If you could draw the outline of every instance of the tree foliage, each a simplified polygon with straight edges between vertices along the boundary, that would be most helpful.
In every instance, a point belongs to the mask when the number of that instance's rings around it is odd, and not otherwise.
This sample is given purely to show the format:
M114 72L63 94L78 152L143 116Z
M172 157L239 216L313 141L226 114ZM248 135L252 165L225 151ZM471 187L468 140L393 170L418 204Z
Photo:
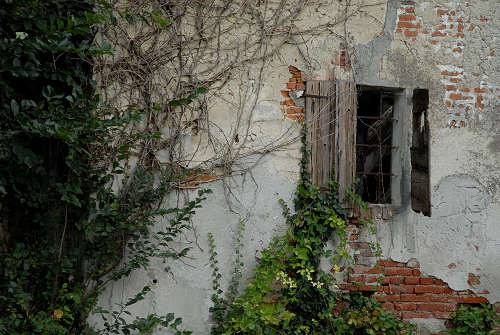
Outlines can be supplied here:
M130 323L123 318L128 302L117 312L98 310L106 321L104 329L95 331L86 326L87 315L94 310L97 296L108 283L128 275L135 269L147 267L152 257L177 258L185 256L189 249L176 250L168 246L182 231L189 228L189 219L208 191L200 191L198 196L184 207L163 209L160 205L164 196L172 190L172 181L178 177L172 170L164 169L154 172L140 165L133 169L123 164L138 138L153 137L159 134L131 134L124 129L128 124L140 121L145 112L132 105L121 111L101 105L92 76L92 61L95 56L114 52L109 44L97 44L95 38L97 24L115 24L117 15L129 20L149 18L114 12L106 2L57 0L43 1L6 0L0 8L0 198L0 334L35 334L128 333L135 329L148 334L157 326L168 326L180 334L188 334L178 328L181 320L170 314L166 316L150 315ZM156 218L167 214L169 218L158 233L151 233L149 228L156 222ZM174 104L190 103L196 96L190 96ZM143 299L148 290L144 289L133 302ZM112 145L118 136L122 139L119 146ZM115 187L117 179L122 186L119 190Z

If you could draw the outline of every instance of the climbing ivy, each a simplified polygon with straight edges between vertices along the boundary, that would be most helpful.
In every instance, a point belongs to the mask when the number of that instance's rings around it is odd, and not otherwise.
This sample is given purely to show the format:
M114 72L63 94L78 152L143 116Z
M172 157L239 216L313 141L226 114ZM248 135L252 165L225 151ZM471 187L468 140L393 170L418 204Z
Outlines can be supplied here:
M352 264L352 259L348 252L347 214L340 205L337 195L338 186L334 181L330 181L328 190L321 189L311 183L307 167L309 154L306 149L307 145L304 134L303 139L303 153L301 177L297 189L293 213L282 199L283 216L290 228L284 236L274 238L267 249L263 250L253 275L242 294L233 301L225 300L220 289L220 274L214 270L214 306L211 310L216 324L212 330L212 335L223 334L259 334L266 335L289 334L372 334L396 335L404 333L409 334L415 330L413 326L396 320L392 314L382 309L378 301L364 296L359 293L346 294L339 292L335 276L320 269L319 265L322 258L330 258L338 265L342 259ZM339 243L335 251L325 249L326 242L334 237ZM360 224L370 226L372 222L366 219ZM353 196L354 200L365 207L358 197ZM340 272L340 266L334 265L334 272ZM216 255L212 246L212 263ZM210 236L211 245L214 246L214 237Z

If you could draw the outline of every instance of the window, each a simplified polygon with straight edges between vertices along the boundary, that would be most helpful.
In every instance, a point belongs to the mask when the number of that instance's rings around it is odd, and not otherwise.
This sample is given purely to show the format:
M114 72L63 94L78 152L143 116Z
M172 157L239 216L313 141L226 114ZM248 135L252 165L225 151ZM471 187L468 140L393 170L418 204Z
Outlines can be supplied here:
M427 120L428 90L416 90L410 94L407 89L367 86L358 86L348 81L307 81L306 86L306 121L311 154L311 174L313 183L321 186L326 185L333 174L339 185L339 197L345 209L352 209L353 205L346 196L346 188L351 186L357 179L356 192L363 200L373 204L392 205L396 207L409 206L416 211L430 216L429 160L429 129Z

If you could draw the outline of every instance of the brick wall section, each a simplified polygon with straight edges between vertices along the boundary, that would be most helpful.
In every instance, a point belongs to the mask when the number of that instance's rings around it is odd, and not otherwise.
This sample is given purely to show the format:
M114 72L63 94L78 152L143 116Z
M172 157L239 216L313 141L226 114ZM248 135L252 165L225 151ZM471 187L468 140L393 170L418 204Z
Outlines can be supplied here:
M434 277L422 275L417 262L402 263L390 260L378 260L375 266L357 265L352 268L352 273L341 286L342 289L350 291L362 291L373 292L374 297L383 303L383 308L392 312L400 319L451 319L450 314L457 309L457 305L461 303L488 303L487 299L474 293L470 290L460 291L453 290L443 281ZM364 250L369 254L370 246L365 242L353 242L351 247L358 250Z
M489 81L488 76L484 77L479 67L475 71L465 72L463 66L467 61L464 52L468 46L467 41L480 39L491 46L497 45L489 39L493 37L484 34L484 26L492 23L485 17L471 17L467 9L477 5L477 1L470 1L454 7L454 3L448 3L447 7L443 5L436 5L433 9L441 21L437 24L428 24L416 14L417 10L414 4L402 4L398 10L395 37L410 43L418 40L426 48L431 52L450 54L449 61L445 64L435 64L440 68L445 94L443 101L444 107L449 113L449 127L467 127L467 113L481 114L485 108L492 108L495 103L500 103L500 87ZM482 56L482 61L494 63L497 56L496 50L492 49L487 50L487 54ZM484 3L489 0L479 0Z
M305 77L303 73L295 67L290 65L288 68L291 75L291 77L286 84L285 88L281 90L282 101L280 103L282 110L287 118L301 122L305 121L304 120L305 114L305 109L296 105L291 95L293 91L294 92L305 91Z

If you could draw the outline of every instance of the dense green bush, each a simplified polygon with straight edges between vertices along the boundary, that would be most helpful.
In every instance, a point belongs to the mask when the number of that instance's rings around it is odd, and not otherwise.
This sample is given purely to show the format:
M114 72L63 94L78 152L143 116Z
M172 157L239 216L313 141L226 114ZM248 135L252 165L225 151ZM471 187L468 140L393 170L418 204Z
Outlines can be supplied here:
M477 306L465 305L459 305L457 311L452 314L451 326L448 330L447 334L452 335L468 335L472 334L477 335L489 335L496 334L496 331L492 328L495 322L500 325L500 319L496 313L495 309L492 305L486 304L481 304Z
M176 174L167 169L160 170L160 182L155 181L152 170L140 166L133 170L122 163L138 138L153 137L158 134L137 135L125 132L125 126L140 119L145 112L133 106L120 111L102 106L92 78L92 57L112 52L111 45L97 45L94 39L98 24L116 24L117 16L130 20L135 17L114 12L107 2L90 0L73 1L67 0L3 0L0 9L0 301L0 334L73 334L96 333L87 327L86 318L95 309L96 297L109 281L118 279L141 267L146 267L152 257L177 258L185 255L189 249L174 251L167 244L188 227L187 222L202 200L205 190L183 208L160 209L159 203L170 190ZM188 333L177 329L180 321L170 314L163 317L152 315L127 323L122 316L126 314L125 307L140 300L149 289L146 288L117 312L99 311L105 319L105 327L97 333L129 333L133 328L149 334L155 326L169 326L180 334ZM149 230L156 217L169 214L171 218L159 233L151 234ZM124 187L117 193L111 186L117 178L122 178ZM120 146L112 146L115 138L120 138ZM124 260L123 255L126 248L128 257Z

